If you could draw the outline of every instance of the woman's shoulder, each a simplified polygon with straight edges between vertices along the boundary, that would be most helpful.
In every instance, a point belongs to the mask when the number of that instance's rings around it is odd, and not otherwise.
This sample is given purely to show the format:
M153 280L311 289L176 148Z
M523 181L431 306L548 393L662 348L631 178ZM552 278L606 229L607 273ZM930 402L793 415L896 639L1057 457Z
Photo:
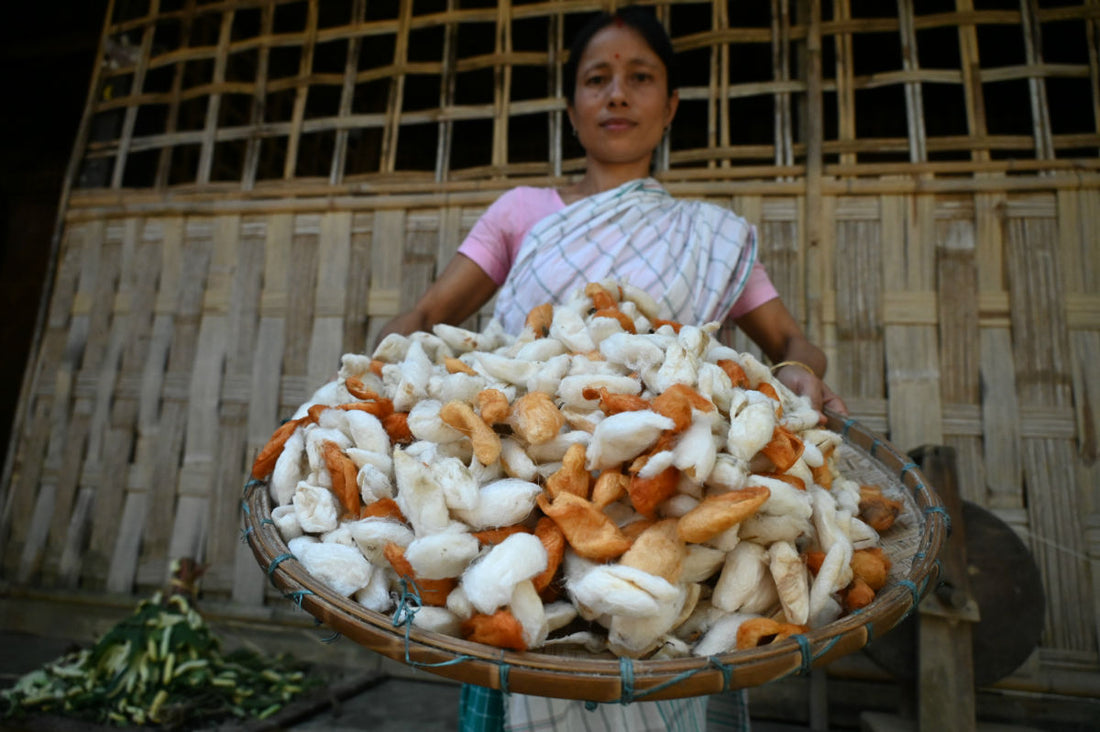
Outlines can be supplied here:
M506 223L505 228L524 234L534 223L548 215L562 209L564 205L556 189L530 186L521 186L508 190L491 205L488 214Z
M494 204L512 205L516 204L525 205L530 204L544 206L560 205L561 200L556 188L551 187L517 186L500 195Z

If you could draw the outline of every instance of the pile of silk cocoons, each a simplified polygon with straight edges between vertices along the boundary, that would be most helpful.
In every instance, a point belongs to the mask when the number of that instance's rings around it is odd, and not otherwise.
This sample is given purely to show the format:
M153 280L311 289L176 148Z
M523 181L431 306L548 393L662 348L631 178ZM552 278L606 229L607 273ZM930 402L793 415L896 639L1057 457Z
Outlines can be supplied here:
M791 392L756 358L720 344L714 337L719 324L691 325L663 320L649 295L623 281L589 283L562 304L535 307L518 336L507 335L493 322L481 333L443 324L408 336L388 335L371 354L344 354L337 378L319 388L275 434L256 459L252 477L267 481L273 504L271 519L292 554L318 582L378 613L411 615L414 627L518 651L544 649L645 658L709 656L771 643L825 624L872 601L891 570L879 536L896 521L903 504L841 475L835 459L841 436L819 426L819 416L806 399Z

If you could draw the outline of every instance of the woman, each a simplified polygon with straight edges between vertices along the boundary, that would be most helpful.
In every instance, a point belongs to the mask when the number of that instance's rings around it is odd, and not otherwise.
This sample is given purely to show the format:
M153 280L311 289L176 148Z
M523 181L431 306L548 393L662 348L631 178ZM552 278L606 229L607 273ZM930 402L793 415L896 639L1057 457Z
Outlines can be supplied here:
M649 174L653 153L674 118L678 104L672 46L664 29L650 12L630 6L612 15L600 14L585 26L574 41L564 73L568 117L586 154L586 173L577 183L558 189L519 188L502 195L481 218L446 269L411 310L390 321L379 335L427 330L437 323L460 324L497 293L495 314L507 331L518 332L529 309L547 301L557 301L588 282L616 276L648 291L675 321L700 323L730 318L777 364L776 377L797 393L807 395L818 410L827 407L845 414L844 404L822 381L826 366L825 353L808 341L756 261L755 232L744 220L721 206L673 199ZM588 714L581 704L513 695L506 714L516 729L553 728L704 729L705 699L600 706L600 712ZM501 712L499 694L468 685L463 691L462 729L481 729ZM742 702L728 720L736 730L748 723Z
M460 324L498 292L496 315L515 330L529 308L609 275L626 278L676 310L668 316L686 322L732 319L779 367L775 376L797 393L808 395L815 407L845 412L844 404L821 379L826 369L826 355L806 338L755 260L755 233L740 218L717 206L671 199L649 175L653 153L674 116L678 104L671 44L662 26L646 11L628 6L614 15L599 15L577 35L564 70L567 111L575 133L586 152L586 173L578 182L560 189L519 188L502 195L479 222L443 272L411 310L389 321L379 336L430 329L436 323ZM735 237L734 246L684 247L670 253L666 231L639 253L633 236L629 247L607 230L617 212L633 212L633 202L615 206L608 199L628 200L618 190L625 185L630 198L657 200L653 221L680 229L679 234L705 238L707 233L697 220L716 221L721 235ZM670 303L668 288L709 290L710 300L686 303L682 292ZM598 253L607 251L607 241L619 250L592 266L585 243ZM561 238L563 231L571 236L572 260L562 261ZM550 287L536 287L546 271L557 275ZM662 254L675 271L670 273L652 260ZM599 236L579 240L601 226Z

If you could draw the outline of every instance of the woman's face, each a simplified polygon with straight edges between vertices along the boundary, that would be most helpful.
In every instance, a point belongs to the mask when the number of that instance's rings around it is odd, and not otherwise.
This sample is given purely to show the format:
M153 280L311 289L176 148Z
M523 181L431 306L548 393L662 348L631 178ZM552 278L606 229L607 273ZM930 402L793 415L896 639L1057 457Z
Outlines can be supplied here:
M593 35L578 64L574 100L567 110L580 142L591 160L612 164L643 163L648 167L653 152L674 115L678 104L678 94L667 92L667 71L664 64L639 33L628 25L612 24Z

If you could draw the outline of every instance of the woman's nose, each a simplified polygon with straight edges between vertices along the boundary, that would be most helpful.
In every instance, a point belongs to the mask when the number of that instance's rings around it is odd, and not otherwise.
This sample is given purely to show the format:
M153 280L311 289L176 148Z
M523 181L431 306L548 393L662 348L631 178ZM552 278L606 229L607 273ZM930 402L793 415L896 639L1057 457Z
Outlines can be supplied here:
M610 81L609 90L609 103L622 105L627 103L625 91L626 91L624 80L617 75L613 75Z

